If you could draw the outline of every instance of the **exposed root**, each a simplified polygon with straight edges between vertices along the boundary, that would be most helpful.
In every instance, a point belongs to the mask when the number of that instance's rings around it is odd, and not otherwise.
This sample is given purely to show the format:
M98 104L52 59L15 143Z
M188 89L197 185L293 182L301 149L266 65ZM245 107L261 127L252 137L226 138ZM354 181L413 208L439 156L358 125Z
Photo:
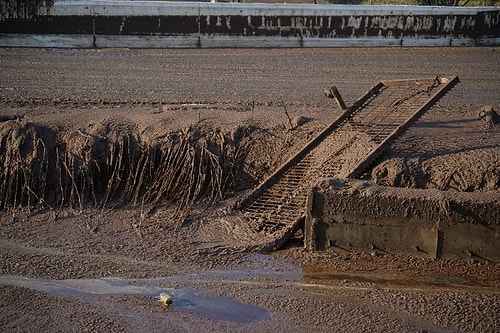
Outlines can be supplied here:
M81 212L87 205L104 208L111 203L143 207L143 217L160 205L175 204L179 210L184 210L199 202L210 204L224 197L228 189L237 184L236 180L242 171L246 150L243 143L245 132L236 140L217 129L203 127L201 123L181 131L155 138L153 142L142 142L131 124L118 124L111 122L91 131L77 130L56 133L50 129L32 124L12 120L0 123L0 210L7 210L19 207L38 208L69 207Z

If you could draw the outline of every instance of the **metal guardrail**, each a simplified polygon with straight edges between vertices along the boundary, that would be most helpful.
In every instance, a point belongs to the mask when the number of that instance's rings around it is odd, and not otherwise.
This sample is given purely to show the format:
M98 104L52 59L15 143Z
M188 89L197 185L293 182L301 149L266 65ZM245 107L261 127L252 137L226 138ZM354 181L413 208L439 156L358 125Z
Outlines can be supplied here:
M301 4L259 4L143 1L55 1L50 5L40 7L37 11L9 10L0 4L0 46L63 47L99 47L178 48L249 47L325 47L436 46L500 45L500 7L441 7L407 6L325 5Z

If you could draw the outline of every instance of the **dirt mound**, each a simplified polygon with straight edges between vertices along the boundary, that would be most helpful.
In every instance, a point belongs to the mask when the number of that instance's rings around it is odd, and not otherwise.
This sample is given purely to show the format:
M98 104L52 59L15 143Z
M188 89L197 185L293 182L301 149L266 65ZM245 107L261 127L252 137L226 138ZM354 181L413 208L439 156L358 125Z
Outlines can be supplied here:
M490 105L485 105L478 110L478 117L483 120L484 124L485 129L491 129L495 126L500 124L500 116L496 110Z
M176 204L182 209L196 202L210 203L225 197L228 192L245 190L254 186L272 172L291 154L311 138L317 128L300 124L293 130L288 129L284 118L267 127L254 120L238 120L222 123L207 118L187 119L177 125L167 124L170 114L165 114L161 121L139 122L116 111L107 109L79 121L52 122L41 120L31 123L26 117L4 117L0 122L1 153L0 162L0 211L23 206L34 208L68 207L82 210L85 206L102 207L111 204L128 204L149 210L158 205ZM231 111L237 115L240 111Z
M500 148L485 148L472 151L466 151L457 153L452 156L446 155L441 155L425 160L418 158L393 158L383 161L374 168L371 174L373 180L378 184L387 186L432 189L437 189L445 191L468 192L500 192Z
M0 147L0 209L22 205L26 205L31 206L37 204L43 204L44 195L48 181L49 174L53 171L49 165L48 161L55 158L55 134L47 128L34 124L24 124L16 120L10 120L0 123L0 132L1 136Z
M449 107L438 103L432 111L427 114L385 152L378 164L374 166L370 173L370 178L380 185L412 188L431 189L458 192L500 192L500 148L498 144L500 136L500 126L489 121L495 117L493 107L485 107L491 118L485 117L484 107L474 108L470 106L461 108Z
M241 127L226 133L219 129L199 124L174 132L161 133L153 137L142 137L134 123L118 119L108 119L100 122L91 122L77 128L63 128L55 129L48 126L15 120L8 120L0 123L1 150L0 159L0 209L4 210L21 206L33 208L64 206L81 209L90 204L94 207L103 207L113 201L151 209L160 203L167 204L175 201L182 208L199 201L211 202L223 197L228 189L236 185L235 179L241 177L246 154L246 137L252 132L252 127Z

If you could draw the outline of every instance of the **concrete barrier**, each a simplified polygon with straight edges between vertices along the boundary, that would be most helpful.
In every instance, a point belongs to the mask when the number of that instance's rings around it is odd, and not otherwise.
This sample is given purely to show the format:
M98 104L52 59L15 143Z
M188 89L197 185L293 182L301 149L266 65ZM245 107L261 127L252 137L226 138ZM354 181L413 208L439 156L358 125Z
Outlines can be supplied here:
M306 221L304 231L306 247L312 250L327 250L397 254L403 254L422 257L457 259L474 259L500 262L500 196L496 193L469 193L419 189L394 188L379 186L369 182L357 180L325 180L322 184L314 188L309 195Z
M446 7L288 4L257 4L185 2L135 1L67 1L56 0L48 6L44 1L36 8L23 9L21 1L12 0L0 6L0 46L53 47L107 47L170 48L257 47L355 47L412 46L455 46L500 45L500 9L496 7Z

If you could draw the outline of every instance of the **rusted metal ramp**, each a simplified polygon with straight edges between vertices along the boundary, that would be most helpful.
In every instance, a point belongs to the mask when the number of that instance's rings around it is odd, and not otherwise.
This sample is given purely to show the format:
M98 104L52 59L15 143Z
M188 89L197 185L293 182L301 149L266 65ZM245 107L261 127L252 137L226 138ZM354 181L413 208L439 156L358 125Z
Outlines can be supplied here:
M457 77L437 77L433 79L413 80L392 80L379 82L350 107L343 110L342 114L260 185L239 205L239 209L254 229L264 236L266 249L272 250L281 247L303 224L308 191L316 180L322 178L356 178L402 133L410 126L440 98L459 81ZM343 109L341 98L336 100ZM336 94L336 89L332 88Z

